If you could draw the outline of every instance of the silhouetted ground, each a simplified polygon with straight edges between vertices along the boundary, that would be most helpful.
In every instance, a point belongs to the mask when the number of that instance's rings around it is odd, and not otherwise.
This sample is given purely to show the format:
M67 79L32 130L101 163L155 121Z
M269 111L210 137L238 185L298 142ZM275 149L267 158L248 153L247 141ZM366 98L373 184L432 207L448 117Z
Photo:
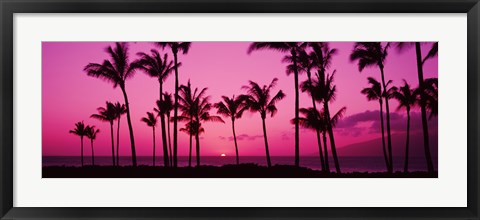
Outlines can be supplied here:
M297 167L289 165L275 165L270 168L253 164L242 164L238 165L225 165L221 167L214 166L186 167L172 168L144 166L139 166L136 168L129 166L116 167L108 166L95 166L73 167L58 166L42 167L42 178L436 178L438 173L430 174L426 172L412 172L407 174L399 172L391 174L379 172L375 173L360 172L335 174L337 173L327 173L320 171L302 167Z

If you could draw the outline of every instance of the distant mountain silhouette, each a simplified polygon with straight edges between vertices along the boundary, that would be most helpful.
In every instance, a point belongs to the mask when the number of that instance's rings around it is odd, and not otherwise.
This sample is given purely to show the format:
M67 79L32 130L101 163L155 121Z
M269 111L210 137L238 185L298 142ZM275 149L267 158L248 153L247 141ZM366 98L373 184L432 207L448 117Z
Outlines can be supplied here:
M382 151L381 136L380 138L358 143L353 144L337 148L338 154L340 156L377 156L382 157L383 155ZM411 134L410 139L410 157L424 157L423 140L423 135L419 132ZM399 133L401 134L392 134L392 150L393 156L399 156L403 157L405 153L405 140L406 142L405 134ZM438 153L438 135L436 134L430 136L430 145L431 149L432 157L437 157Z

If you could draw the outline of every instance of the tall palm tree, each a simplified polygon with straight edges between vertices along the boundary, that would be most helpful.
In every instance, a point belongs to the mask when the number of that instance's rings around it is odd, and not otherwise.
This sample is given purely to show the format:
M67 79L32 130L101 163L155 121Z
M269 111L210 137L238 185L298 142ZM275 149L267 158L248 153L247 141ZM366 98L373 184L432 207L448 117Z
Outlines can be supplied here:
M425 57L422 56L421 43L419 42L400 42L396 45L401 52L403 49L408 48L415 46L418 77L420 92L420 98L419 103L421 110L422 124L424 143L424 152L426 160L428 172L434 172L433 162L431 157L429 137L426 107L427 98L426 94L422 93L426 85L425 84L423 73L423 64L429 59L437 56L438 52L438 42L434 42L431 47L429 51Z
M387 91L387 86L384 71L384 65L386 58L388 54L388 49L390 46L390 42L383 46L381 42L356 42L350 57L350 61L358 61L358 68L361 73L366 67L378 67L380 71L382 81L383 91ZM387 138L387 142L389 157L389 161L392 166L390 170L393 170L392 145L391 137L390 118L390 113L388 97L384 96L386 112Z
M392 168L390 163L388 159L386 146L385 145L385 140L383 114L383 98L381 86L381 83L379 82L375 79L371 77L368 77L368 82L370 85L370 87L365 88L361 90L361 93L365 95L369 101L373 101L378 100L380 107L380 117L381 127L383 151L384 158L388 172L392 172Z
M336 150L336 148L332 124L330 123L332 119L329 108L329 103L334 101L336 97L336 87L333 82L334 80L335 70L330 74L325 75L325 71L317 70L316 79L312 79L311 82L305 82L302 86L305 90L309 90L311 94L317 102L323 103L323 116L325 117L326 125L326 132L328 133L333 157L336 170L337 173L341 173L340 165ZM327 165L327 162L324 163Z
M97 108L98 114L93 114L89 117L105 122L108 122L110 125L111 135L112 155L112 162L114 167L115 165L115 153L114 140L113 123L117 116L117 111L116 113L115 107L113 103L107 101L106 103L106 107L101 107Z
M133 77L137 65L133 65L129 62L128 51L128 43L123 43L117 42L113 48L110 45L106 50L110 57L110 60L107 59L102 62L104 63L89 63L84 69L87 73L87 75L99 78L112 83L114 88L118 86L121 88L124 98L125 105L127 110L127 119L129 130L130 139L132 155L132 164L135 168L137 166L135 145L133 129L131 121L130 108L126 91L125 84L126 80Z
M156 157L155 148L156 148L155 141L155 128L157 124L157 118L153 113L149 112L147 112L147 117L143 117L142 116L141 121L146 123L147 126L152 127L153 131L153 162L153 166L155 166L155 155ZM169 155L164 155L164 157L167 157ZM168 166L168 165L169 164L165 165Z
M74 129L69 131L69 133L71 133L80 137L81 143L81 164L82 168L84 166L83 153L83 138L86 134L86 128L82 120L81 122L77 122Z
M268 142L266 126L265 120L268 113L272 118L278 110L275 105L286 96L281 89L272 97L270 93L272 89L277 85L278 79L274 78L270 84L262 87L255 82L249 81L249 86L243 86L242 88L247 90L247 94L245 95L246 103L250 111L260 113L262 121L264 137L265 146L267 162L268 167L271 167L271 162L270 158Z
M394 89L393 96L399 103L397 110L399 110L405 108L407 113L407 133L406 138L405 159L404 172L407 173L408 171L409 149L410 124L410 108L416 104L416 96L415 92L405 80L404 81L404 85L398 89L395 86Z
M157 50L151 49L151 55L141 52L136 54L141 58L134 63L138 64L138 68L142 70L150 76L158 79L159 85L159 102L163 102L163 84L166 79L174 70L175 66L172 61L168 61L168 55L164 53L163 58ZM162 134L162 139L164 155L164 165L168 166L170 165L168 153L167 137L166 132L165 111L160 111L159 117L160 115Z
M198 89L192 90L191 84L189 79L186 85L182 85L179 90L179 107L182 112L182 116L174 116L174 121L188 121L185 128L181 130L185 132L190 135L189 136L190 143L189 148L189 167L191 167L192 155L192 136L196 135L195 128L196 124L194 124L195 107L195 100L197 95L201 95L206 92L206 88L198 93Z
M120 102L116 102L114 105L114 110L116 114L117 123L117 137L116 156L116 166L119 166L119 143L120 137L119 139L120 131L120 126L121 116L125 114L126 114L126 106L123 104L118 103Z
M201 126L203 122L225 122L219 116L213 115L209 113L212 107L213 107L209 100L210 100L210 96L207 96L206 93L207 87L200 90L196 89L191 94L191 85L189 81L187 86L182 85L180 88L181 91L179 99L184 118L189 118L193 126L194 120L198 125L197 131ZM196 132L195 136L196 142L196 160L197 166L200 166L200 145L199 132ZM190 97L186 97L186 95L191 95Z
M237 166L239 163L239 157L238 148L235 129L235 119L237 119L241 118L244 111L248 109L248 106L246 105L244 96L239 96L235 97L233 94L232 98L226 97L227 96L222 96L223 102L222 101L214 104L214 107L217 108L217 113L226 117L230 118L232 122L232 129L234 140L236 155L236 160Z
M173 147L174 153L173 157L174 161L173 163L176 168L178 165L177 157L178 147L177 135L178 103L179 82L178 75L178 52L182 52L183 54L187 54L191 46L191 42L158 42L155 44L162 48L169 47L173 53L175 66L175 84L174 107L174 119L173 124L174 122L173 131Z
M257 50L261 50L265 49L277 51L285 53L290 53L284 59L284 61L291 62L291 66L287 68L287 75L294 73L295 93L295 118L299 119L299 81L298 77L299 73L299 68L297 62L298 62L297 57L299 53L301 53L307 45L307 43L301 42L253 42L250 46L248 50L249 55L253 51ZM298 120L296 120L295 127L295 166L299 166L300 162L299 137L299 125Z
M92 160L92 165L95 166L94 157L94 147L93 143L96 138L97 134L101 131L100 130L95 128L95 126L87 126L86 129L86 134L87 138L89 138L91 142L91 148L92 156L91 154Z

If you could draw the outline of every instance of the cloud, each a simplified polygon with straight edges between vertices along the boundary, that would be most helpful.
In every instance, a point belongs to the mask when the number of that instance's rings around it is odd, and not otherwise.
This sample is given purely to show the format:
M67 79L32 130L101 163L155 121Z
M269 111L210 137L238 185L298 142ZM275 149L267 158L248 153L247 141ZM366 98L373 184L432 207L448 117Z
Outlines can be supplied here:
M246 134L239 134L241 135L237 135L237 141L244 141L244 140L248 141L252 141L257 139L258 138L263 138L263 135L253 135L253 136ZM223 136L219 136L220 139L223 140L234 141L234 137L232 136L227 137Z
M336 131L343 135L348 136L352 136L356 137L368 133L381 133L380 110L372 110L374 111L367 110L367 111L359 113L346 117L339 121L336 127ZM407 125L407 117L406 113L390 112L390 128L392 133L397 132L405 132ZM421 115L420 112L412 111L410 114L410 132L413 133L422 131ZM428 121L430 132L436 131L438 127L438 122L437 118L433 118ZM386 114L384 111L384 126L385 132L387 128L386 123Z

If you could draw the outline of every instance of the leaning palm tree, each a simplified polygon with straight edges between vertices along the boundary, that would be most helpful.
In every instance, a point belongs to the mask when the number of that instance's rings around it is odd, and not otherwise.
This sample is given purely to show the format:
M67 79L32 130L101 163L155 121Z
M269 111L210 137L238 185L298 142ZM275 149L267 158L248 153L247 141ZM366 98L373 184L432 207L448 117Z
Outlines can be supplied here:
M387 171L391 173L392 172L392 168L390 163L388 159L386 146L385 145L384 125L383 116L383 98L382 94L381 83L379 82L375 79L371 77L368 77L368 81L370 85L370 87L365 88L360 92L366 96L368 100L369 101L373 101L378 100L380 107L380 116L381 128L382 138L383 152L385 163L386 163Z
M97 108L98 114L93 114L89 117L105 122L107 122L110 124L111 136L112 154L112 158L113 166L115 166L115 155L114 140L113 123L117 116L117 111L116 113L115 107L113 103L107 101L106 103L106 107L101 107Z
M136 54L140 56L140 59L135 62L138 66L138 68L142 70L150 76L156 78L159 83L159 102L163 102L163 84L169 75L173 72L176 67L173 63L173 61L168 61L168 55L164 53L163 58L157 50L151 49L151 55L141 52ZM162 134L162 139L164 155L164 165L169 167L169 161L167 140L165 118L165 111L160 111L159 117L160 115Z
M422 123L424 143L424 152L427 164L427 168L430 173L434 172L433 162L431 156L430 150L429 131L428 133L427 110L427 95L421 92L426 87L424 78L423 73L423 64L429 59L437 56L438 52L438 42L434 42L431 47L429 51L425 57L422 57L421 42L400 42L396 45L401 52L406 48L409 48L415 46L418 77L420 92L420 98L419 103L421 111Z
M91 142L91 149L92 155L91 153L92 161L92 165L95 166L94 157L94 147L93 143L96 138L97 134L101 131L100 130L95 128L95 126L87 126L86 129L86 134L87 138L89 138Z
M234 94L232 98L231 98L224 96L222 96L223 102L219 102L213 105L216 109L217 107L217 113L226 117L230 118L232 122L232 129L234 140L236 155L236 160L237 166L239 163L239 157L238 148L235 130L235 119L237 119L241 118L243 113L248 107L245 102L244 96L239 96L235 97Z
M274 78L270 84L262 87L255 82L249 81L249 86L243 86L242 88L247 90L247 94L245 95L246 103L250 111L260 113L262 121L264 138L266 154L267 163L268 167L271 167L271 163L268 142L265 119L269 113L272 118L278 110L275 105L286 96L281 89L272 97L270 93L272 89L277 85L278 79Z
M83 168L84 163L83 156L83 138L86 134L86 128L83 122L83 121L81 122L77 122L74 129L69 131L69 133L71 133L80 137L81 143L81 165Z
M173 124L174 122L173 131L173 146L174 150L173 161L174 167L177 167L178 164L177 159L178 146L177 135L177 126L178 120L177 122L178 116L178 96L179 90L178 67L178 52L182 52L183 54L187 54L191 46L191 42L157 42L155 44L162 48L168 47L171 48L172 54L173 52L175 67L175 84L174 107L174 115L173 120L174 118Z
M117 102L114 105L114 110L116 114L117 123L117 136L116 155L116 166L119 166L119 143L120 137L119 139L120 131L120 124L121 116L125 114L126 114L126 108L124 104L119 104L121 103Z
M405 158L404 173L408 173L409 150L409 146L410 126L410 108L416 104L416 96L415 92L405 80L404 81L404 85L398 89L395 86L394 89L393 96L399 103L397 110L399 110L405 108L407 113L407 132L406 139Z
M346 111L346 107L343 107L335 113L325 125L322 130L323 136L324 146L325 156L326 168L326 172L330 172L329 168L327 144L326 136L329 129L330 128L334 128L339 120L343 117ZM322 109L323 111L319 113L323 116L324 120L328 119L329 113L327 116L326 112L327 113L324 109ZM335 163L336 153L335 148L332 148L332 153L334 157L334 161Z
M136 66L130 64L128 56L128 47L127 43L121 43L117 42L115 47L113 49L110 45L106 50L110 57L110 60L106 59L101 63L89 63L84 69L87 73L87 75L99 78L112 83L115 89L118 85L122 91L124 98L125 104L127 111L127 119L129 130L130 139L132 155L132 164L135 168L137 165L135 144L132 123L131 122L130 108L126 91L126 80L133 77L135 70Z
M141 121L146 123L147 126L152 127L153 131L153 166L155 166L155 155L156 157L155 150L155 128L157 124L157 120L156 116L152 113L151 112L147 112L147 117L143 117L142 116ZM164 157L167 157L169 155L164 155ZM168 165L169 164L165 165L168 166Z
M382 82L383 91L387 91L387 86L384 71L384 65L386 58L388 54L388 49L390 46L390 42L383 46L381 42L356 42L350 57L350 61L358 61L358 68L361 73L366 67L378 67L380 71ZM392 165L391 170L393 170L392 145L391 137L390 118L390 113L388 97L384 96L386 112L387 138L388 154L390 164Z
M304 50L308 43L300 42L255 42L250 45L248 51L249 55L252 51L266 49L273 50L285 53L290 53L283 60L292 63L287 68L287 75L294 74L295 92L295 118L299 118L299 81L298 77L299 73L298 60L297 58L299 53ZM296 120L295 127L295 166L299 166L300 162L299 137L299 125L298 120Z

